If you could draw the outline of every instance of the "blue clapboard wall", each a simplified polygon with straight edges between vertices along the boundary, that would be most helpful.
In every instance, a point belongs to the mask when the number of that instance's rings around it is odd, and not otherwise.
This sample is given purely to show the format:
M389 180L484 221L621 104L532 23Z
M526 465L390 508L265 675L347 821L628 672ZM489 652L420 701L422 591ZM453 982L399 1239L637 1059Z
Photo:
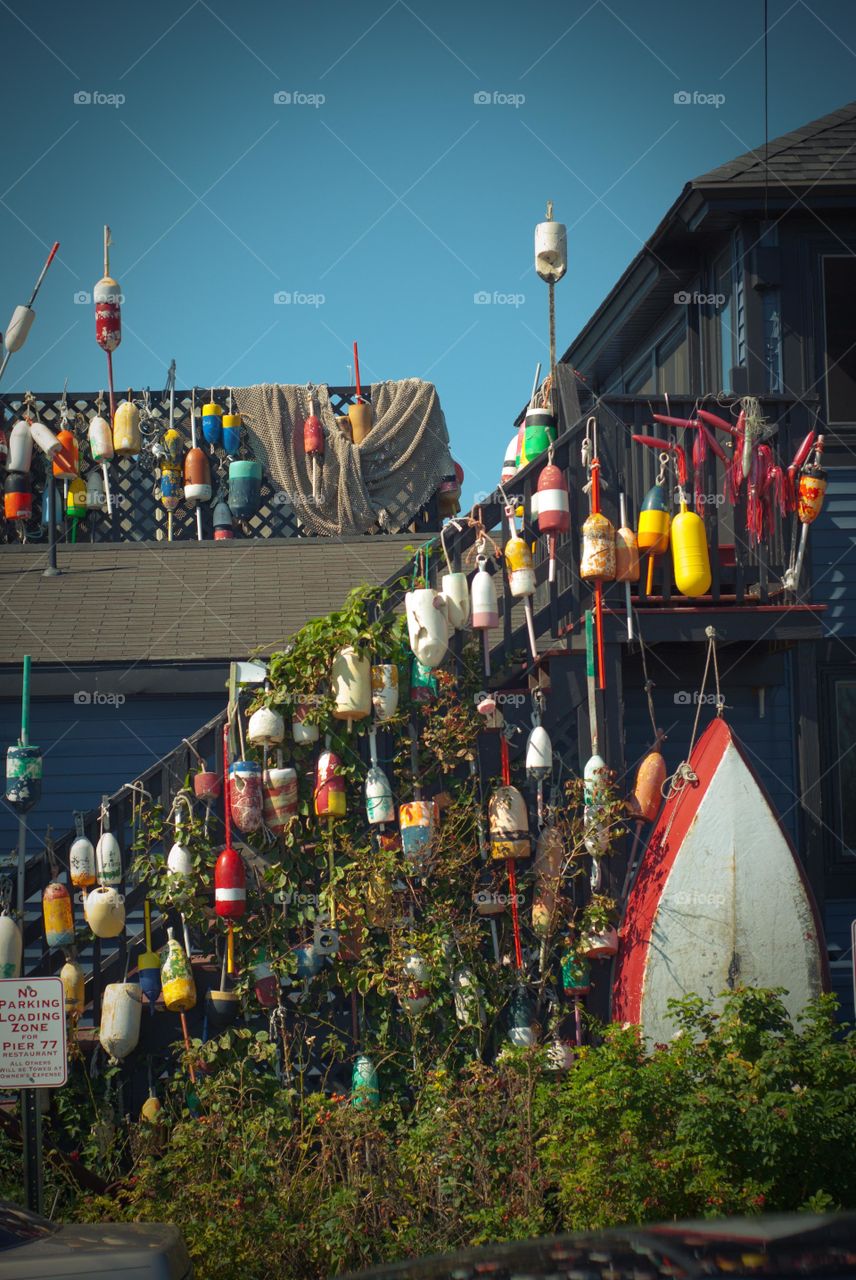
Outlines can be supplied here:
M826 604L825 626L829 634L836 636L856 636L856 468L836 468L829 470L829 482L824 508L809 533L812 570L814 585L812 595L815 602Z
M797 849L798 815L797 811L798 785L796 780L795 737L788 689L782 684L766 686L763 718L760 714L759 695L754 689L734 685L726 678L723 683L728 723L740 739L749 762L766 789L787 833ZM664 753L669 771L673 771L687 755L696 708L691 691L677 685L665 672L651 670L656 682L654 696L658 725L668 733ZM629 786L639 761L650 748L653 736L644 691L625 682L624 696L625 755ZM699 734L713 717L713 707L704 704L701 712ZM701 659L699 674L704 666Z
M44 776L42 800L26 819L33 834L29 847L32 852L50 824L57 839L73 826L73 811L94 808L104 794L111 794L177 746L183 738L217 714L223 708L223 696L130 697L122 706L75 703L72 697L32 701L30 737L44 751ZM17 741L20 728L20 702L0 700L0 745ZM4 804L0 804L0 855L4 855L17 844L17 816Z

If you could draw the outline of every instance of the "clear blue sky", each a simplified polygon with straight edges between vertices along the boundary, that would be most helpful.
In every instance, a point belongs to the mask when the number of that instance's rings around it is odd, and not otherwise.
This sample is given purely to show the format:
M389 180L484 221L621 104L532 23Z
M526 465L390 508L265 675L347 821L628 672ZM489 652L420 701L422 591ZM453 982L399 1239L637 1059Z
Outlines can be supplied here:
M352 339L358 337L365 379L422 376L438 384L456 456L467 471L465 497L494 485L515 414L527 396L536 360L546 359L546 289L532 271L532 233L549 196L569 228L570 268L556 292L560 349L568 344L689 178L762 141L761 0L653 0L543 0L538 6L503 0L330 0L321 6L264 0L150 0L145 4L0 0L4 134L0 213L1 311L26 300L49 243L59 238L61 257L46 280L28 346L11 360L3 390L96 389L104 383L105 357L95 344L92 308L74 301L100 277L102 223L113 227L112 269L124 290L124 340L115 357L118 384L161 388L174 355L180 384L347 381ZM771 136L789 130L852 99L856 66L856 6L835 0L770 0ZM675 105L680 90L726 95L723 105ZM74 102L79 94L125 95L122 105ZM277 291L324 301L275 304Z

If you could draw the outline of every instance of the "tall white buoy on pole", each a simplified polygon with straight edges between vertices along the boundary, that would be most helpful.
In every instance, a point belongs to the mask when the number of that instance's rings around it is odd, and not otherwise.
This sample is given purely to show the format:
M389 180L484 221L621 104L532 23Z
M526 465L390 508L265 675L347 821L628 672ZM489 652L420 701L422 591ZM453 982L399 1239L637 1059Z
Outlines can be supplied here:
M535 230L535 269L539 277L547 283L549 299L549 348L551 383L551 411L556 414L555 379L556 363L554 286L565 275L567 268L567 229L565 224L553 221L553 201L547 201L546 221L537 224Z

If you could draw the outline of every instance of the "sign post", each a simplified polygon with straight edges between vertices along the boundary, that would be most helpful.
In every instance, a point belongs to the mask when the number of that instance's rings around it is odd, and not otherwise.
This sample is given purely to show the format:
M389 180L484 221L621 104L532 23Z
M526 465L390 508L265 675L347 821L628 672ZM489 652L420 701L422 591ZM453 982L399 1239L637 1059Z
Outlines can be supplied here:
M0 979L0 1092L22 1090L22 1128L24 1139L24 1178L28 1209L39 1213L43 1211L43 1178L40 1111L38 1100L38 1089L63 1087L67 1080L65 992L59 977L24 977L19 979Z

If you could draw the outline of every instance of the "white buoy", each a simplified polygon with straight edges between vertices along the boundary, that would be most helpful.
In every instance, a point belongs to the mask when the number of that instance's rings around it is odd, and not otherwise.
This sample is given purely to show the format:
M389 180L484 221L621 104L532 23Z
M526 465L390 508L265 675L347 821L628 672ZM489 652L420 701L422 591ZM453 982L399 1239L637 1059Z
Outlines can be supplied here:
M425 668L434 669L442 663L448 648L448 621L445 596L430 588L418 588L405 593L405 604L410 646L414 655Z
M103 991L101 1022L99 1040L106 1053L116 1061L122 1060L135 1049L139 1041L142 1009L142 993L139 983L124 982L108 984Z

